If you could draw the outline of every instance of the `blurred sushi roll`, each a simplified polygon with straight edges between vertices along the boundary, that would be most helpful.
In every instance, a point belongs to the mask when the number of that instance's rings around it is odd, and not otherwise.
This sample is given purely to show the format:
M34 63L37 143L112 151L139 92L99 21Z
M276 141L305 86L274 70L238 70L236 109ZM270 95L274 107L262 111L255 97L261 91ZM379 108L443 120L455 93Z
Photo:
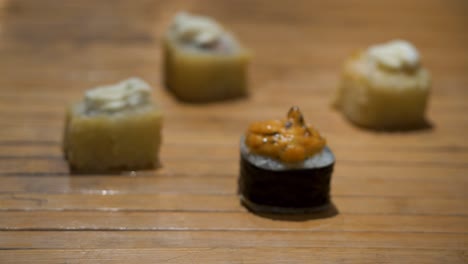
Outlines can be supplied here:
M429 71L422 66L419 52L410 42L402 40L395 40L390 42L371 46L366 50L358 52L350 57L344 64L341 80L334 101L334 106L343 113L346 118L358 126L380 130L407 130L420 128L427 125L425 114L430 93L431 79Z
M196 103L216 101L242 97L247 95L247 67L250 60L250 53L240 45L233 35L212 19L208 17L193 15L185 12L181 12L175 16L171 25L164 36L163 51L164 62L163 66L165 86L178 98L183 101Z
M68 107L66 115L63 143L64 154L72 171L82 173L104 173L130 170L151 169L159 166L159 151L161 143L161 134L163 114L159 105L152 100L152 89L146 82L138 78L129 78L118 83L98 87L88 90L80 101Z
M309 213L327 209L330 205L330 184L335 161L333 153L326 145L325 139L311 126L305 123L301 112L298 107L291 107L285 120L274 120L255 122L250 125L246 134L241 137L240 148L240 164L239 193L242 204L252 211L260 213L273 213L292 214Z

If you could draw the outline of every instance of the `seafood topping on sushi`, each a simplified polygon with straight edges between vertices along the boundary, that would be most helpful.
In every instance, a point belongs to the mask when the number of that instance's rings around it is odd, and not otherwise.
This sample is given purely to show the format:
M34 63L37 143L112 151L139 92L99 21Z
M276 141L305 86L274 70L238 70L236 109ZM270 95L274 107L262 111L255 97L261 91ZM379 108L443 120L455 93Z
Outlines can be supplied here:
M286 119L282 120L273 120L256 122L250 125L246 137L246 144L250 149L254 153L271 157L287 163L295 163L303 161L308 157L315 155L325 147L326 141L314 128L309 125L305 124L302 113L298 107L292 107L289 111Z

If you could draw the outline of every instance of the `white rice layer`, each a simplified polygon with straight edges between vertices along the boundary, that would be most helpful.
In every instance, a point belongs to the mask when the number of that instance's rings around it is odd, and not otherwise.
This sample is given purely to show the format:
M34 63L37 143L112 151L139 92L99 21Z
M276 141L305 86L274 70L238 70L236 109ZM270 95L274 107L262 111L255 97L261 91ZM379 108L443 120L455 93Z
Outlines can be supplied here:
M322 151L307 159L302 162L296 163L286 163L276 159L267 156L263 156L258 154L252 153L248 147L245 143L245 138L243 135L241 138L240 147L241 155L246 159L252 164L260 168L270 170L274 170L278 171L280 170L303 169L322 168L330 165L335 162L335 158L331 150L327 147L326 145Z

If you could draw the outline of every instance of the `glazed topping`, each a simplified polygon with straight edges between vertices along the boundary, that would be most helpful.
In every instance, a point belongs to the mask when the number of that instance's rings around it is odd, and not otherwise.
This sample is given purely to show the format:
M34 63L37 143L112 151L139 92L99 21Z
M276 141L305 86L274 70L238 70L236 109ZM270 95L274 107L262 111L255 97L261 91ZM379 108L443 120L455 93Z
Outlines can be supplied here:
M134 108L148 103L151 96L151 87L145 82L138 78L130 78L114 85L104 86L89 90L85 93L84 101L87 113L111 113Z
M413 70L419 67L420 59L419 53L415 47L410 43L406 41L400 40L396 40L384 44L372 46L368 49L368 54L370 58L374 60L381 66L387 69L396 70L403 70L408 69Z
M268 156L282 161L288 163L295 163L303 161L307 158L319 153L325 146L326 142L315 129L305 123L301 112L298 107L292 107L289 111L286 119L282 120L273 120L256 122L251 124L246 134L246 138L245 143L253 153Z
M184 43L191 44L201 47L205 47L215 45L219 41L222 36L224 32L223 28L215 21L207 17L201 16L197 16L186 13L182 12L177 14L172 24L172 29L174 33L176 38L180 41Z

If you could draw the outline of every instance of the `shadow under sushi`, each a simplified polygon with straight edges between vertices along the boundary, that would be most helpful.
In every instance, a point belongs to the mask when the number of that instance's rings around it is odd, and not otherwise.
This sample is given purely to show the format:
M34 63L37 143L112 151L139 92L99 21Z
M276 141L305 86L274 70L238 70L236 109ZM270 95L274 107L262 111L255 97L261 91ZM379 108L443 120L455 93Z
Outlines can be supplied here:
M163 167L162 162L158 161L154 164L150 164L136 168L129 168L128 166L124 166L102 169L90 169L86 170L80 169L74 167L69 164L68 167L68 171L67 175L72 176L97 176L95 175L104 176L131 176L142 175L153 172L157 170L161 170ZM65 161L68 159L65 155Z
M435 129L435 125L430 121L425 119L422 123L416 124L410 126L394 128L381 128L369 127L351 122L352 125L357 128L361 130L370 131L368 130L373 131L379 133L397 133L402 132L407 133L416 132L429 131Z
M295 221L299 222L302 221L315 220L319 219L330 218L338 215L339 213L338 209L332 202L322 209L314 212L300 213L290 213L292 214L284 213L270 213L262 211L256 211L251 208L251 206L246 205L245 201L241 201L241 203L244 207L248 209L248 211L256 215L261 217L266 218L273 220L284 221Z

